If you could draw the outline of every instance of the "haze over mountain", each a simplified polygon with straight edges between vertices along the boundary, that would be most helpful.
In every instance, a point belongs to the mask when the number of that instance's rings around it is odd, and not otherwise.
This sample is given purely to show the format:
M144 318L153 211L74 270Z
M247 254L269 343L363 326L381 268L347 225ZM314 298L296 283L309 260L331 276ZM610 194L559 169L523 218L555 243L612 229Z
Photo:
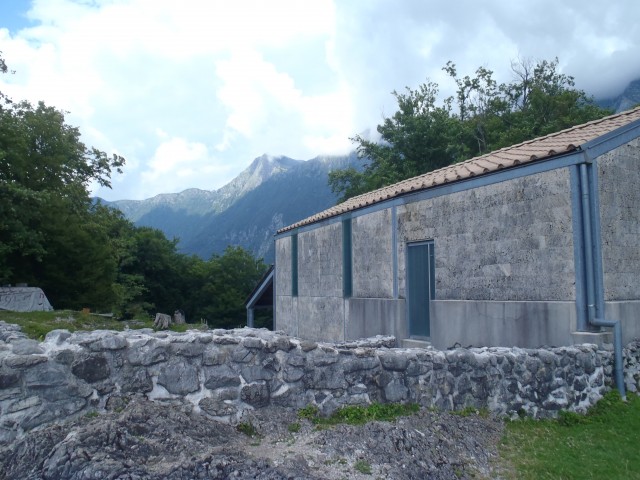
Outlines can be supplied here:
M617 113L627 110L635 106L640 104L640 77L630 83L620 95L612 98L599 100L597 102L600 106L614 110Z
M272 156L264 155L255 159L250 166L228 184L217 190L209 191L197 189L190 189L174 194L163 194L144 200L121 200L109 203L123 212L127 218L139 226L149 226L163 231L167 237L179 239L178 248L180 252L198 255L207 259L214 253L222 253L228 245L239 245L271 263L274 257L273 236L278 229L336 204L336 197L328 186L328 173L332 170L358 165L356 152L346 156L320 156L307 161L296 160L283 156Z

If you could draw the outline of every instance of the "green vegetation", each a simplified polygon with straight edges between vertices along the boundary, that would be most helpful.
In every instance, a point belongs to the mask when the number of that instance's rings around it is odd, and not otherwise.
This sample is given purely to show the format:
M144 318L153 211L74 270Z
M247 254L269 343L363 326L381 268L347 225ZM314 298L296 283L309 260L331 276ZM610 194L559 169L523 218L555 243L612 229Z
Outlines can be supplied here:
M35 106L27 102L14 102L0 91L0 285L24 283L41 287L55 308L77 310L88 308L93 312L113 312L117 318L127 320L160 312L171 314L178 309L185 312L187 321L206 319L211 326L229 328L244 325L246 314L243 303L266 269L266 265L239 247L228 247L223 255L214 255L208 260L177 253L177 240L169 240L158 230L146 227L135 227L121 212L95 202L90 196L89 186L93 184L110 187L112 172L121 173L126 159L83 145L79 128L67 125L64 112L40 102ZM0 57L0 74L9 72L4 60Z
M637 449L640 444L640 397L634 394L628 394L627 402L623 402L616 391L611 391L584 416L568 412L562 412L558 419L537 421L529 419L508 422L501 449L502 458L513 468L511 479L619 479L640 479L640 456Z
M367 462L363 460L357 460L354 465L354 469L360 473L369 475L373 472L372 471L371 465Z
M153 328L153 321L150 317L133 319L126 321L120 321L113 318L87 313L65 310L50 312L18 312L0 311L0 320L21 326L23 332L32 339L41 340L52 330L63 329L71 331L113 330L120 331L126 328L136 329L141 328ZM172 325L172 330L176 330L183 325Z
M288 431L291 433L295 433L299 432L301 427L300 423L295 422L288 425Z
M237 425L236 428L238 431L248 436L253 438L258 436L258 433L256 429L252 423L248 422L242 422Z
M493 72L483 67L477 69L474 77L459 77L455 65L450 61L443 69L456 84L456 95L438 103L439 86L430 81L414 89L407 87L404 93L392 92L399 107L392 117L386 118L377 128L381 140L369 140L359 135L352 138L364 163L363 171L352 168L330 172L329 183L332 189L342 200L470 158L605 116L609 111L597 107L584 91L575 89L574 78L558 72L558 60L534 63L523 61L511 65L516 80L507 84L498 84L493 78Z
M321 427L339 424L362 425L372 421L392 421L398 417L411 415L419 411L419 405L415 404L384 404L374 403L367 406L349 406L343 407L337 410L330 416L324 417L319 414L317 407L310 405L298 411L298 417L308 419L313 423Z

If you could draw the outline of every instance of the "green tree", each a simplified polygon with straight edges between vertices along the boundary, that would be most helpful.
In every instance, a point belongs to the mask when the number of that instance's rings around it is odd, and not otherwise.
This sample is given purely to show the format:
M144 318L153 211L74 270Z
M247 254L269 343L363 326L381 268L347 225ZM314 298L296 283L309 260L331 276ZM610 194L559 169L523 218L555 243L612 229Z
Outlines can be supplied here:
M377 127L381 140L372 141L358 135L350 139L356 144L357 152L365 164L362 171L352 168L330 172L329 184L341 201L357 195L479 155L608 115L609 111L597 107L584 91L576 89L573 77L560 73L556 60L536 62L521 61L511 64L516 80L506 84L499 84L494 80L492 71L483 67L477 69L474 76L458 76L455 64L449 61L443 69L454 81L457 88L455 97L449 97L438 103L438 85L430 81L413 90L407 87L405 93L392 92L398 104L397 112Z
M177 240L168 240L161 231L148 227L138 227L133 230L131 242L121 261L119 271L122 279L125 283L135 281L139 287L136 297L129 299L145 310L172 314L175 310L184 308L186 294L185 289L185 280L188 274L186 267L186 256L177 253Z
M206 319L210 326L222 328L233 328L246 324L246 313L244 302L264 273L267 267L261 259L257 259L243 248L229 246L222 255L214 255L206 262L194 264L192 272L193 278L197 278L198 288L193 290L188 307L198 318Z
M414 90L407 87L405 93L392 92L398 104L398 110L391 118L385 118L383 123L376 128L382 141L372 141L358 135L351 139L357 146L358 155L365 160L365 167L361 172L353 168L331 172L329 176L329 183L333 191L343 199L394 183L405 178L448 165L457 159L459 152L456 140L460 134L460 124L451 112L451 100L447 99L441 107L437 105L438 86L430 81Z
M120 172L125 160L116 155L110 157L95 148L88 148L80 140L80 130L67 124L62 112L41 102L34 106L27 102L15 103L6 98L0 107L0 283L28 282L43 286L56 307L97 305L104 306L113 300L113 280L116 274L116 264L110 251L106 248L108 237L90 200L88 188L91 181L109 187L112 169ZM2 60L0 70L6 73L6 65Z

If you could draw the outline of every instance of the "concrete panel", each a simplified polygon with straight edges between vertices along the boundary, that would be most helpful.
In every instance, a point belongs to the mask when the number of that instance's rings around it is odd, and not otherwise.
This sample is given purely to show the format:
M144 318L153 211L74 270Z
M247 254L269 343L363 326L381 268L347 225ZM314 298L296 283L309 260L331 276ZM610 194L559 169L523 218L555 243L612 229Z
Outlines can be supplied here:
M299 256L298 273L299 297L311 296L342 297L342 223L333 223L298 235L298 252Z
M401 300L368 298L353 298L348 300L348 313L346 323L346 340L353 340L378 335L393 335L398 339L402 339L408 337L405 307L405 301Z
M436 268L436 298L441 300L568 301L575 299L575 282L569 170L563 169L529 176L398 207L398 255L399 293L402 298L406 296L405 262L406 242L434 239Z
M353 297L370 298L393 298L393 273L392 240L391 209L386 209L381 211L355 218L352 221L353 280Z
M279 330L283 331L289 335L297 336L298 332L297 301L298 300L290 296L282 296L278 295L276 298L276 304L275 308L276 312L276 323L274 326L274 330Z
M605 302L605 318L608 320L620 320L623 333L623 346L635 339L640 339L640 301L620 301L618 302Z
M640 139L636 139L631 142L616 149L602 156L597 158L599 196L605 295L606 301L625 300L640 300L640 227Z
M291 237L283 237L276 240L275 245L275 263L276 267L275 274L275 287L278 295L291 295Z
M573 343L571 334L576 328L576 311L575 302L512 302L490 301L444 301L436 300L432 302L431 333L431 342L435 348L444 349L457 345L465 347L470 346L496 346L534 348L542 346L550 346L569 345Z
M298 297L298 307L297 316L299 325L298 336L305 339L320 341L328 341L335 342L344 340L344 330L345 300L340 297Z

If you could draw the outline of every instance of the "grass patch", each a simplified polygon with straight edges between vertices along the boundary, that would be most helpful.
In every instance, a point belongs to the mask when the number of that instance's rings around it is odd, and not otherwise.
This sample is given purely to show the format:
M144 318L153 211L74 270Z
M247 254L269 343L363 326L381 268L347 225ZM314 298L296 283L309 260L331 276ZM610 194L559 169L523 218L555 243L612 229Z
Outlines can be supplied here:
M291 433L297 433L299 432L301 427L300 423L295 422L288 425L288 431Z
M252 423L248 422L242 422L237 425L236 428L238 431L248 436L253 438L258 436L258 433L256 429Z
M354 469L360 473L369 475L373 472L372 471L371 465L367 462L363 460L357 460L354 465Z
M5 322L19 325L24 333L30 338L41 341L45 338L46 334L53 330L60 329L70 330L70 332L79 331L106 330L122 331L127 328L132 329L153 328L153 320L148 317L135 318L131 320L121 320L111 317L69 310L61 310L46 312L20 312L0 311L0 320ZM171 325L170 330L178 332L183 332L189 329L200 328L199 324L181 324L177 325Z
M609 393L584 416L569 412L561 412L557 419L549 420L538 420L527 419L508 422L501 447L501 455L512 471L514 479L624 479L640 479L640 456L637 451L640 440L640 397L634 394L628 394L626 403L622 401L617 391Z
M384 404L374 403L367 406L348 406L338 409L330 417L324 417L320 415L318 409L314 406L308 406L302 409L298 413L299 417L307 419L319 426L327 426L339 424L361 425L373 421L392 421L398 417L411 415L419 411L419 405L415 404L393 404L395 403Z

